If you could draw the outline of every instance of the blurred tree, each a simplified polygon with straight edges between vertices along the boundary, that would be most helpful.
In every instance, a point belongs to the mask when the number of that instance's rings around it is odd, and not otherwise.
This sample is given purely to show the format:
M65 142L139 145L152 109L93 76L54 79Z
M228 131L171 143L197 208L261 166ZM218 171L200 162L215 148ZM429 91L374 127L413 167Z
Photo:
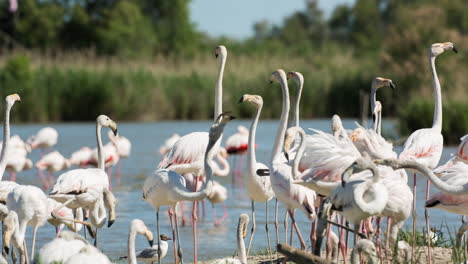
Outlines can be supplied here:
M253 26L255 39L258 41L267 39L271 34L271 26L268 20L262 20L253 24L255 25Z
M132 1L123 0L117 2L108 12L102 24L97 29L98 47L100 51L109 54L117 54L126 57L133 57L151 55L154 46L156 42L156 37L151 28L151 24L148 18L145 17L140 10L139 6Z
M349 41L351 29L351 22L352 10L349 6L345 5L338 5L334 10L329 20L329 25L332 39L340 41Z
M359 53L363 54L378 50L380 46L383 35L383 27L381 15L379 7L379 1L373 0L357 0L352 10L351 27L351 39L356 46Z

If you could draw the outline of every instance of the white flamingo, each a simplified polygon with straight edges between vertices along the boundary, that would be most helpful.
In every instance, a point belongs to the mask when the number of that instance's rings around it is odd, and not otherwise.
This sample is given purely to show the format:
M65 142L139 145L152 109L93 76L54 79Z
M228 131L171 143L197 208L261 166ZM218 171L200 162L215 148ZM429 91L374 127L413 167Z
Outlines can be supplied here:
M45 189L48 189L49 185L53 184L54 180L53 173L58 171L65 170L69 168L71 164L68 159L67 159L61 154L57 151L54 151L44 155L40 160L36 162L35 166L37 169L39 173L41 179L42 179L46 178L43 176L43 170L47 170L49 174L48 179L45 183ZM47 185L46 183L48 181Z
M205 150L204 159L204 170L207 178L207 182L201 190L197 192L192 192L188 190L185 185L185 179L181 175L174 171L165 169L157 169L152 175L148 176L143 185L143 199L150 204L156 209L158 244L160 247L159 238L159 207L165 205L172 207L175 214L176 210L175 205L181 201L199 201L205 198L211 193L212 185L212 169L210 165L213 157L217 151L214 147L219 141L225 126L225 125L234 118L225 114L221 114L217 119L215 123L211 126L209 134L209 142ZM174 215L176 237L178 253L174 252L174 257L178 256L182 260L180 248L180 241L178 234L177 216ZM196 237L196 226L194 223L193 228L194 237ZM196 239L194 239L194 246L196 249ZM192 214L192 221L195 216L195 214ZM170 218L172 227L172 215ZM176 250L176 244L173 249ZM173 236L175 235L173 228ZM177 258L175 262L177 263Z
M434 43L429 50L429 58L433 80L434 94L434 116L432 128L425 128L417 130L411 134L405 143L403 151L400 154L399 159L406 160L415 160L432 169L436 167L441 157L443 148L443 137L441 133L442 127L442 99L440 82L439 82L435 67L435 60L437 56L443 53L447 50L457 51L452 42L447 42L443 43ZM415 223L416 215L415 211L416 205L416 200L414 196L413 201L413 234L415 234ZM427 180L426 191L426 202L429 198L430 182ZM425 209L426 226L426 230L430 229L427 209ZM414 181L413 190L414 195L416 195L416 174L414 174L413 181ZM428 239L429 261L431 263L431 251L430 242Z
M8 254L11 239L13 241L15 247L19 250L21 258L25 257L27 260L26 249L23 245L27 225L34 226L31 254L31 259L35 258L34 257L35 241L37 229L45 223L47 219L47 198L43 191L34 186L19 185L8 194L7 200L8 214L4 220L4 227L3 234L5 250Z
M139 219L133 219L130 225L128 239L128 263L131 264L135 264L137 263L137 259L135 251L135 243L136 235L139 234L144 235L147 239L151 248L153 245L153 234L149 228L147 228L143 221ZM166 247L166 251L167 253L167 249Z
M100 250L95 247L91 245L87 245L81 249L79 253L72 256L67 259L64 263L65 264L72 264L93 263L108 264L112 264L112 263L107 256L103 254Z
M15 94L11 94L13 95L8 95L5 99L4 121L3 122L3 136L2 149L0 155L0 181L1 181L8 162L7 158L8 156L8 145L10 137L10 113L11 109L15 102L19 101L20 103L21 101L19 95Z
M255 145L256 129L263 105L263 101L262 96L245 94L240 100L240 102L251 102L256 108L256 112L254 118L250 127L247 158L247 170L244 174L244 180L247 193L251 201L252 219L252 224L251 233L247 250L247 255L249 255L251 245L256 227L256 222L254 204L256 202L265 202L266 222L265 227L267 235L268 250L271 252L270 239L268 227L268 201L274 197L274 193L270 181L270 177L266 177L258 175L258 170L268 170L268 167L264 163L257 162L255 152Z
M17 173L22 171L31 169L33 167L33 163L31 159L27 158L28 157L24 154L24 150L17 148L12 148L8 151L7 164L6 169L10 174L10 181L16 181L16 175Z
M234 168L237 168L232 170L232 184L234 184L235 175L238 177L238 183L241 188L242 184L241 172L243 168L243 156L246 154L248 146L248 134L249 134L248 130L245 126L239 125L237 128L237 132L227 138L225 146L226 150L229 155L233 156L234 162ZM238 160L240 161L236 162L236 156L239 156Z
M301 248L305 248L306 246L295 220L294 213L294 209L298 208L302 210L309 219L313 219L315 216L315 212L314 203L316 196L315 192L303 186L292 183L291 167L288 164L284 163L283 155L280 153L283 146L285 133L287 124L290 105L289 100L289 94L286 76L286 73L281 68L271 74L271 81L277 81L280 83L282 91L282 106L281 119L272 153L270 168L270 177L273 190L276 198L281 201L288 211L292 220L293 226L297 232L301 244Z
M66 230L61 232L58 236L51 241L45 244L39 251L37 258L37 263L45 264L62 263L66 261L71 257L79 253L85 247L89 244L87 240L78 234Z
M362 239L358 241L357 241L352 251L351 256L351 263L353 264L357 264L361 263L360 258L360 254L364 255L368 257L369 264L378 264L379 262L375 245L371 240L366 239Z
M80 167L84 167L91 158L93 152L91 148L87 147L82 147L82 148L72 153L70 158L69 160L72 165L77 165Z
M36 134L28 138L27 142L30 146L32 150L37 148L46 149L50 150L51 147L57 144L58 138L58 133L56 129L51 127L45 127L41 129Z
M229 258L225 258L216 260L210 263L211 264L247 264L247 256L244 241L244 237L246 236L249 220L249 216L246 214L241 214L239 218L237 230L236 234L237 240L237 252L239 259Z
M62 203L73 210L80 207L91 210L90 220L94 227L99 228L103 226L107 215L106 214L105 208L109 209L108 227L112 225L115 219L115 199L113 195L109 190L109 184L108 177L104 169L104 158L102 152L101 127L108 127L117 133L117 124L105 115L100 115L96 120L96 135L98 147L98 168L79 169L71 170L60 175L57 179L55 184L50 192L49 197ZM97 245L97 236L95 242Z

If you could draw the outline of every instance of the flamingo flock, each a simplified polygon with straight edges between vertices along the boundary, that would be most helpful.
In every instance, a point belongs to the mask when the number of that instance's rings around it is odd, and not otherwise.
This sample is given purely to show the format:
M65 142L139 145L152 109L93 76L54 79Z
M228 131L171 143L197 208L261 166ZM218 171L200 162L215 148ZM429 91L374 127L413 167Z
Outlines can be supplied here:
M158 151L164 157L142 184L142 199L155 209L156 235L139 218L131 221L128 234L127 263L135 263L139 260L161 262L172 248L167 241L172 240L174 263L184 263L183 244L187 240L180 235L179 219L185 223L183 208L185 203L192 202L191 220L193 240L193 262L198 263L198 238L197 222L200 215L198 208L206 199L214 206L222 202L225 214L219 219L214 209L214 228L223 225L228 213L224 203L229 198L228 189L215 178L232 175L245 190L250 201L251 217L245 214L240 215L236 234L238 259L229 258L217 260L211 263L246 263L251 250L256 229L255 203L265 203L265 227L268 258L273 259L269 225L274 224L277 243L292 244L293 237L297 236L302 250L311 250L313 254L336 263L341 257L347 263L348 233L353 232L353 250L350 257L351 263L360 263L360 255L366 255L370 264L387 262L393 247L408 262L415 259L414 245L398 239L398 234L413 210L413 222L416 219L416 172L427 179L425 210L428 264L432 262L429 209L439 209L463 216L468 213L468 135L463 136L459 147L446 164L438 166L443 149L442 124L442 96L435 65L435 58L449 50L457 51L451 42L432 44L428 52L433 80L435 109L432 127L415 131L407 140L401 153L396 154L392 144L381 135L383 102L377 100L377 90L386 87L397 88L391 79L377 77L371 81L370 104L374 122L371 129L359 126L353 129L344 128L339 115L334 115L331 122L332 133L313 129L305 131L300 125L300 103L305 77L300 72L277 69L269 75L272 85L279 84L282 96L281 114L268 163L258 163L256 153L256 136L264 101L260 95L243 94L239 102L251 104L255 110L250 128L239 126L236 133L226 140L226 145L222 146L224 128L236 118L222 109L223 76L227 58L227 49L223 46L216 47L215 55L219 63L216 83L213 122L207 131L194 132L184 135L173 134ZM106 115L98 115L95 124L96 148L82 147L68 158L52 148L58 145L58 131L48 126L24 142L18 135L10 137L10 111L15 103L21 101L19 94L12 94L5 98L5 113L0 158L0 219L3 223L3 252L0 262L4 264L10 252L14 262L27 263L111 263L110 258L99 249L98 234L106 236L103 226L111 227L117 218L117 200L112 190L111 168L118 165L116 182L120 183L120 159L128 157L131 151L131 140L118 134L116 122ZM43 149L40 160L34 164L43 186L24 185L16 182L16 173L34 167L27 155L36 148ZM37 230L48 222L56 227L55 237L36 252L35 247ZM160 233L160 207L168 207L172 238ZM297 84L297 93L293 108L293 122L289 125L290 104L288 79ZM145 236L150 247L136 251L137 234ZM25 236L28 225L33 227L33 235L30 255ZM296 220L296 208L311 224L306 227L300 226ZM280 205L286 209L282 233L278 219ZM227 161L227 155L240 155L238 164L230 165ZM270 218L268 202L275 199L274 222ZM414 172L413 189L408 185L408 177L404 168ZM387 230L382 237L381 221L387 217ZM108 143L103 144L102 129L108 129ZM11 173L9 181L2 179L5 169ZM246 249L244 241L250 223L250 235ZM430 183L439 191L430 195ZM465 225L460 228L460 240L466 229ZM304 236L300 229L310 231L310 236ZM247 156L246 165L241 162L243 156ZM345 226L348 222L354 225L352 229ZM95 242L88 242L87 233ZM84 230L85 237L76 233ZM65 171L57 177L52 174ZM292 220L289 232L288 219ZM70 170L71 165L80 167ZM325 255L322 249L325 240ZM413 235L416 229L413 223Z

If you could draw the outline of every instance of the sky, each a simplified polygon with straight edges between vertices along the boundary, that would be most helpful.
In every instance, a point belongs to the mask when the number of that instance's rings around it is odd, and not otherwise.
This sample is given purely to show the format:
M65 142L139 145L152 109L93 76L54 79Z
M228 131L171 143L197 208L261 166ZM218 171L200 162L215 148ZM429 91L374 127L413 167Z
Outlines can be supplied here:
M190 13L192 22L196 25L197 29L208 33L212 36L226 36L241 39L253 36L253 24L264 19L274 24L281 24L285 17L297 11L305 8L305 0L192 0L190 4ZM351 4L355 0L318 0L319 6L324 12L326 16L329 16L335 6L339 4Z

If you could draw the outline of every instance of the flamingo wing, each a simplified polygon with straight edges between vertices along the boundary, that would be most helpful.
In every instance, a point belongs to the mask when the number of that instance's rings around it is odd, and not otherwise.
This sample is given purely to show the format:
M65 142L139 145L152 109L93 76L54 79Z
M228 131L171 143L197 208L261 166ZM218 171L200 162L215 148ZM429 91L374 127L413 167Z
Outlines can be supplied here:
M172 147L157 167L162 169L174 164L190 164L203 159L208 143L208 132L195 132L182 136Z
M426 128L424 129L420 129L411 134L405 143L403 151L399 154L399 159L406 160L414 160L419 162L432 169L436 167L440 159L442 154L443 144L443 137L440 133L435 130L431 128Z

